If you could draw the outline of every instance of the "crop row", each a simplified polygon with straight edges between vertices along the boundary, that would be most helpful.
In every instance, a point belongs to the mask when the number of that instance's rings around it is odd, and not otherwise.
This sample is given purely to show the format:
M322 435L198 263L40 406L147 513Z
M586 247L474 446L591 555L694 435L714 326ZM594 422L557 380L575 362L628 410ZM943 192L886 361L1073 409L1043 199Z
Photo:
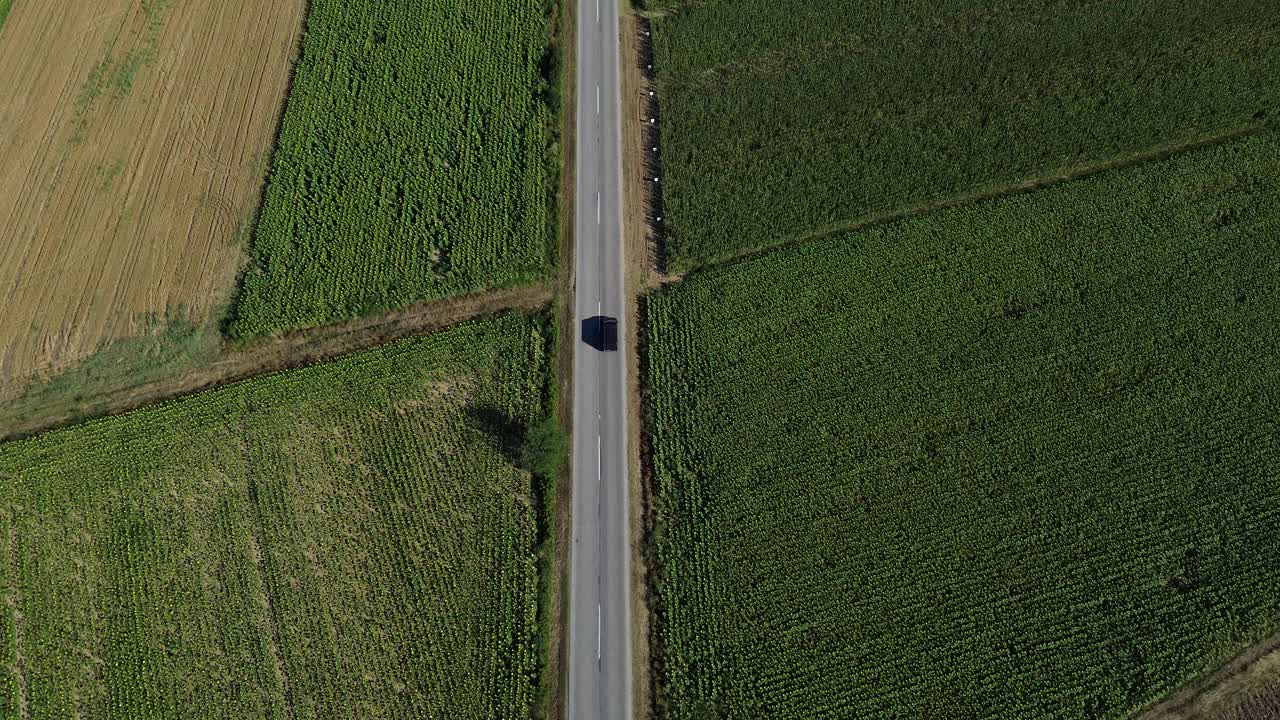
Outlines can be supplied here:
M1270 134L1052 188L813 242L700 272L651 296L647 306L647 365L657 518L659 647L667 718L1126 717L1280 626L1280 367L1280 244L1280 137Z

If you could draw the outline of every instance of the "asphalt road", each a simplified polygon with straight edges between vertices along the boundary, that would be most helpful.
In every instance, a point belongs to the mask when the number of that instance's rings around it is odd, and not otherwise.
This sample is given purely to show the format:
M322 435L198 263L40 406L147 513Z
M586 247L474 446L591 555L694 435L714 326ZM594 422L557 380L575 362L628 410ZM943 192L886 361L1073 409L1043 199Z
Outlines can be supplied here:
M620 118L620 29L617 0L578 0L577 30L576 187L575 243L576 247L576 328L579 332L574 361L574 400L572 537L570 582L568 720L622 720L630 717L632 688L630 617L630 575L625 374L627 318L624 311ZM619 351L601 352L581 341L582 320L601 315L619 318Z

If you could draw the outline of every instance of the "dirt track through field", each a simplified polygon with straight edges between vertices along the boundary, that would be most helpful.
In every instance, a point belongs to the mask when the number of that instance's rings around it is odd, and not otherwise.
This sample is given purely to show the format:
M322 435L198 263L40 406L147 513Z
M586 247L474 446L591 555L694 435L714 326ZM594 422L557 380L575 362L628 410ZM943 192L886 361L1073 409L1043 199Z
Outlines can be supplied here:
M424 302L410 307L346 322L253 341L242 347L225 349L213 362L154 381L122 387L99 388L95 393L80 397L76 409L46 407L37 415L9 425L0 425L0 442L21 438L69 424L80 418L120 414L148 405L260 375L304 366L407 337L445 328L473 318L509 311L533 312L546 307L554 298L554 288L548 284L536 284Z
M11 396L32 378L60 370L89 355L106 340L142 333L150 318L183 315L198 323L229 299L244 253L241 246L253 217L269 159L305 9L305 0L51 0L15 3L0 44L0 128L0 268L0 399Z
M1212 673L1192 683L1139 716L1138 720L1273 720L1280 717L1280 633L1246 649Z

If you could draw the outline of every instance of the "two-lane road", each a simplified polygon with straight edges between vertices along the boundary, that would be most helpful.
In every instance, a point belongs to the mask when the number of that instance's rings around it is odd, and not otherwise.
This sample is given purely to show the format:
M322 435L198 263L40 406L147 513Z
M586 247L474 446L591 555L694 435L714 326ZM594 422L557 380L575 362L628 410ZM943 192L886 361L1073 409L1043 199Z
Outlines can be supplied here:
M575 337L572 530L569 632L568 720L625 720L630 717L632 685L630 602L630 570L625 376L627 345L623 266L620 119L620 28L617 0L579 0L577 16L576 200L575 234L576 256L576 328L580 333L583 319L601 315L619 318L619 351L599 352Z

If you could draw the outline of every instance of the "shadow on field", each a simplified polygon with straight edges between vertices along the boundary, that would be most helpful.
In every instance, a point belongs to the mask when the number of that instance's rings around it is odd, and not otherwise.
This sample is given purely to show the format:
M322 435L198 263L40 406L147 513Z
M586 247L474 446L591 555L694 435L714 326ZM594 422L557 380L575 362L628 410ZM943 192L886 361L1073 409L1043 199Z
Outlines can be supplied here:
M522 423L509 415L505 410L490 404L467 405L464 411L467 423L484 434L494 449L500 453L506 461L513 465L522 466L522 450L527 429Z

